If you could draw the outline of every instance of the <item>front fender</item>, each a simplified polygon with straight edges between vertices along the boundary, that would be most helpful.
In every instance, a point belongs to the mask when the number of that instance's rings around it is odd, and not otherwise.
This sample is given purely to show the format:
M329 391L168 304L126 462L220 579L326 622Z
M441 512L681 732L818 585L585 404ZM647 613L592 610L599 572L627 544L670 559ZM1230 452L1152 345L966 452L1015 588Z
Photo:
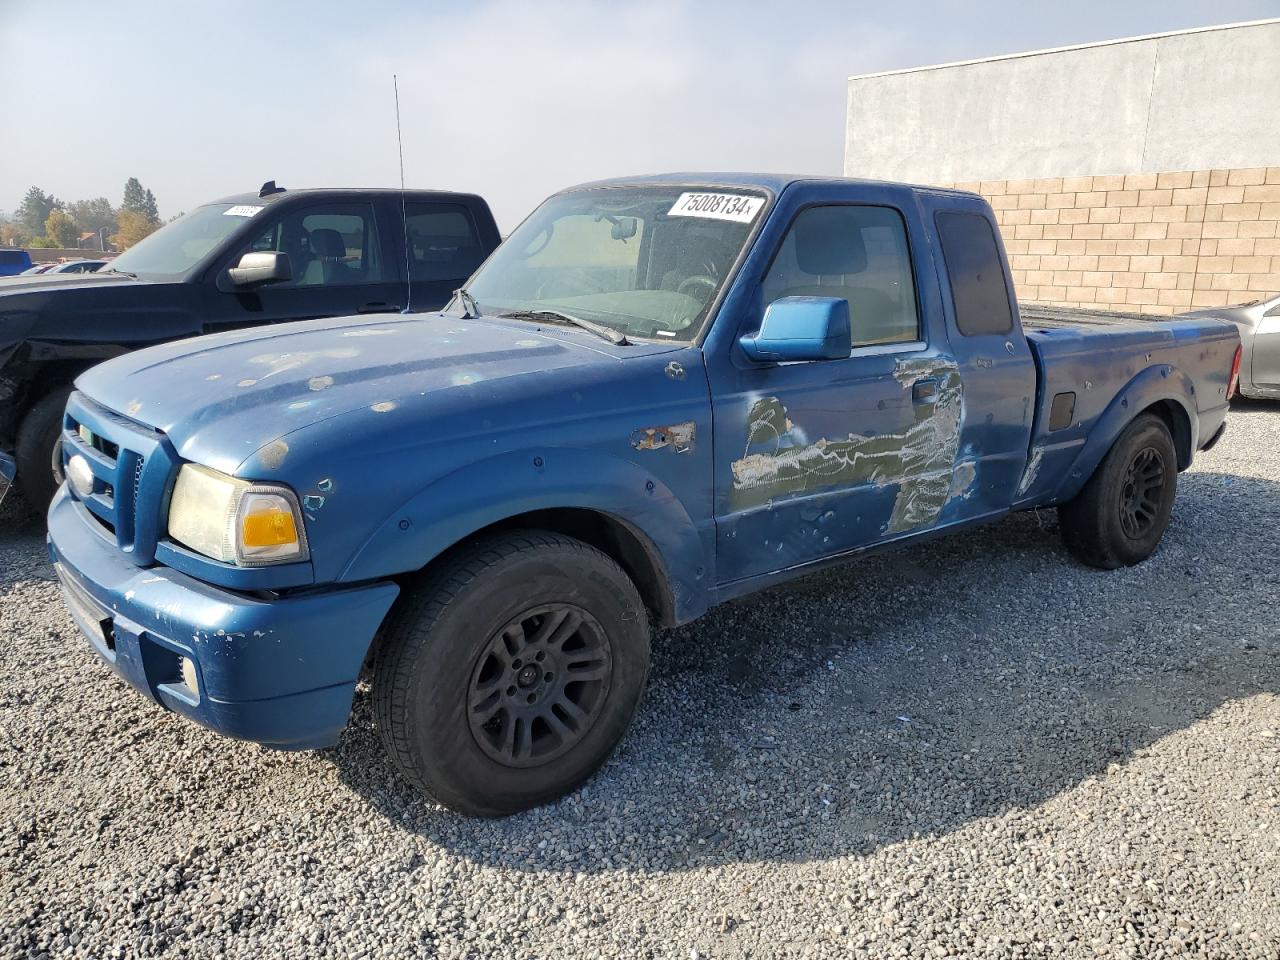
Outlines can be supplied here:
M621 520L648 542L649 551L670 589L676 622L686 622L704 613L708 605L707 584L713 582L709 549L681 501L660 479L630 461L597 452L560 448L516 451L472 464L438 478L390 514L355 554L338 578L346 582L375 579L420 569L450 547L485 527L534 511L559 508L589 509Z
M1069 468L1062 475L1061 481L1053 496L1054 502L1064 502L1074 497L1088 480L1124 429L1144 410L1157 403L1172 402L1184 420L1180 426L1188 431L1189 445L1186 449L1193 453L1198 447L1198 417L1194 408L1195 388L1191 378L1182 371L1166 364L1146 368L1130 380L1097 418L1089 430L1087 439ZM1180 463L1180 468L1189 465L1189 454L1187 463Z

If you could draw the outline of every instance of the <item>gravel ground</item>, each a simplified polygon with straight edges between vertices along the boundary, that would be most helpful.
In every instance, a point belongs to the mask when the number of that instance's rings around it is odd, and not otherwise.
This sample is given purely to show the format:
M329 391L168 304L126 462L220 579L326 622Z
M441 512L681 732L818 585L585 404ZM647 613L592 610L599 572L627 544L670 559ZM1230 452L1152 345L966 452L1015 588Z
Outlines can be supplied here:
M358 699L352 727L336 750L290 756L222 739L149 706L96 661L62 612L37 523L21 521L14 503L0 517L0 957L77 956L805 957L1280 956L1280 548L1280 404L1240 406L1225 440L1182 478L1172 526L1157 557L1135 569L1106 573L1076 566L1059 546L1053 514L1017 516L983 531L849 566L722 607L696 624L658 637L650 694L623 749L585 789L553 806L500 821L470 821L422 801L400 782L380 751L366 693Z

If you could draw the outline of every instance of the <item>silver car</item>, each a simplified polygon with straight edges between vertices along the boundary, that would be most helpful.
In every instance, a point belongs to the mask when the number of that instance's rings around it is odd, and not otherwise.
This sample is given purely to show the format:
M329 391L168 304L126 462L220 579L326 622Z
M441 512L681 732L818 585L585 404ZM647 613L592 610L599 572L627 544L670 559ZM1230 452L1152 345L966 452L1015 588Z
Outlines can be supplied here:
M1178 315L1186 317L1216 317L1232 321L1237 325L1241 339L1242 352L1238 391L1244 397L1280 399L1280 294L1269 298L1233 306L1192 311Z

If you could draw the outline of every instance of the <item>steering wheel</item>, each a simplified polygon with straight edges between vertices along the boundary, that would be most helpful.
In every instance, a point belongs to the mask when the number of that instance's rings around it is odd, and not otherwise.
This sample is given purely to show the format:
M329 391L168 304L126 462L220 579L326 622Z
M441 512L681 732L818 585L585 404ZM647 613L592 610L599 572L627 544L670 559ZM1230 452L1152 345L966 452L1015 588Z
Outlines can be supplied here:
M708 297L713 294L718 284L716 279L706 274L689 276L678 284L675 292L697 298L690 292L692 288L700 286L706 287Z
M550 243L555 231L555 226L554 222L549 222L540 234L536 236L525 249L517 254L520 260L525 260L530 259L543 251ZM540 239L542 243L536 243Z

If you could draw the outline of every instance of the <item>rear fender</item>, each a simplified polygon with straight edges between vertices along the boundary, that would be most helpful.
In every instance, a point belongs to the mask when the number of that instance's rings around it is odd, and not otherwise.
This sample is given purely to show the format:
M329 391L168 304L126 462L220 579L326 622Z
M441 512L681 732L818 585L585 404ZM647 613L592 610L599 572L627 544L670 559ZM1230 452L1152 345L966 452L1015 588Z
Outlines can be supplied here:
M712 581L708 549L683 504L663 482L633 463L606 454L568 449L517 451L469 465L436 480L388 516L354 556L338 579L347 582L370 580L418 570L452 546L484 528L536 511L565 508L596 511L624 522L652 548L647 552L670 588L675 622L684 623L702 614L709 606L706 585Z
M1090 428L1088 438L1069 468L1064 473L1052 500L1056 502L1064 502L1073 498L1085 484L1123 431L1141 412L1158 403L1170 401L1184 421L1180 428L1175 424L1174 438L1177 443L1179 429L1186 429L1189 442L1185 463L1180 452L1180 469L1188 466L1192 452L1198 448L1198 415L1188 406L1195 402L1195 385L1185 373L1169 365L1162 364L1144 369L1126 384Z

